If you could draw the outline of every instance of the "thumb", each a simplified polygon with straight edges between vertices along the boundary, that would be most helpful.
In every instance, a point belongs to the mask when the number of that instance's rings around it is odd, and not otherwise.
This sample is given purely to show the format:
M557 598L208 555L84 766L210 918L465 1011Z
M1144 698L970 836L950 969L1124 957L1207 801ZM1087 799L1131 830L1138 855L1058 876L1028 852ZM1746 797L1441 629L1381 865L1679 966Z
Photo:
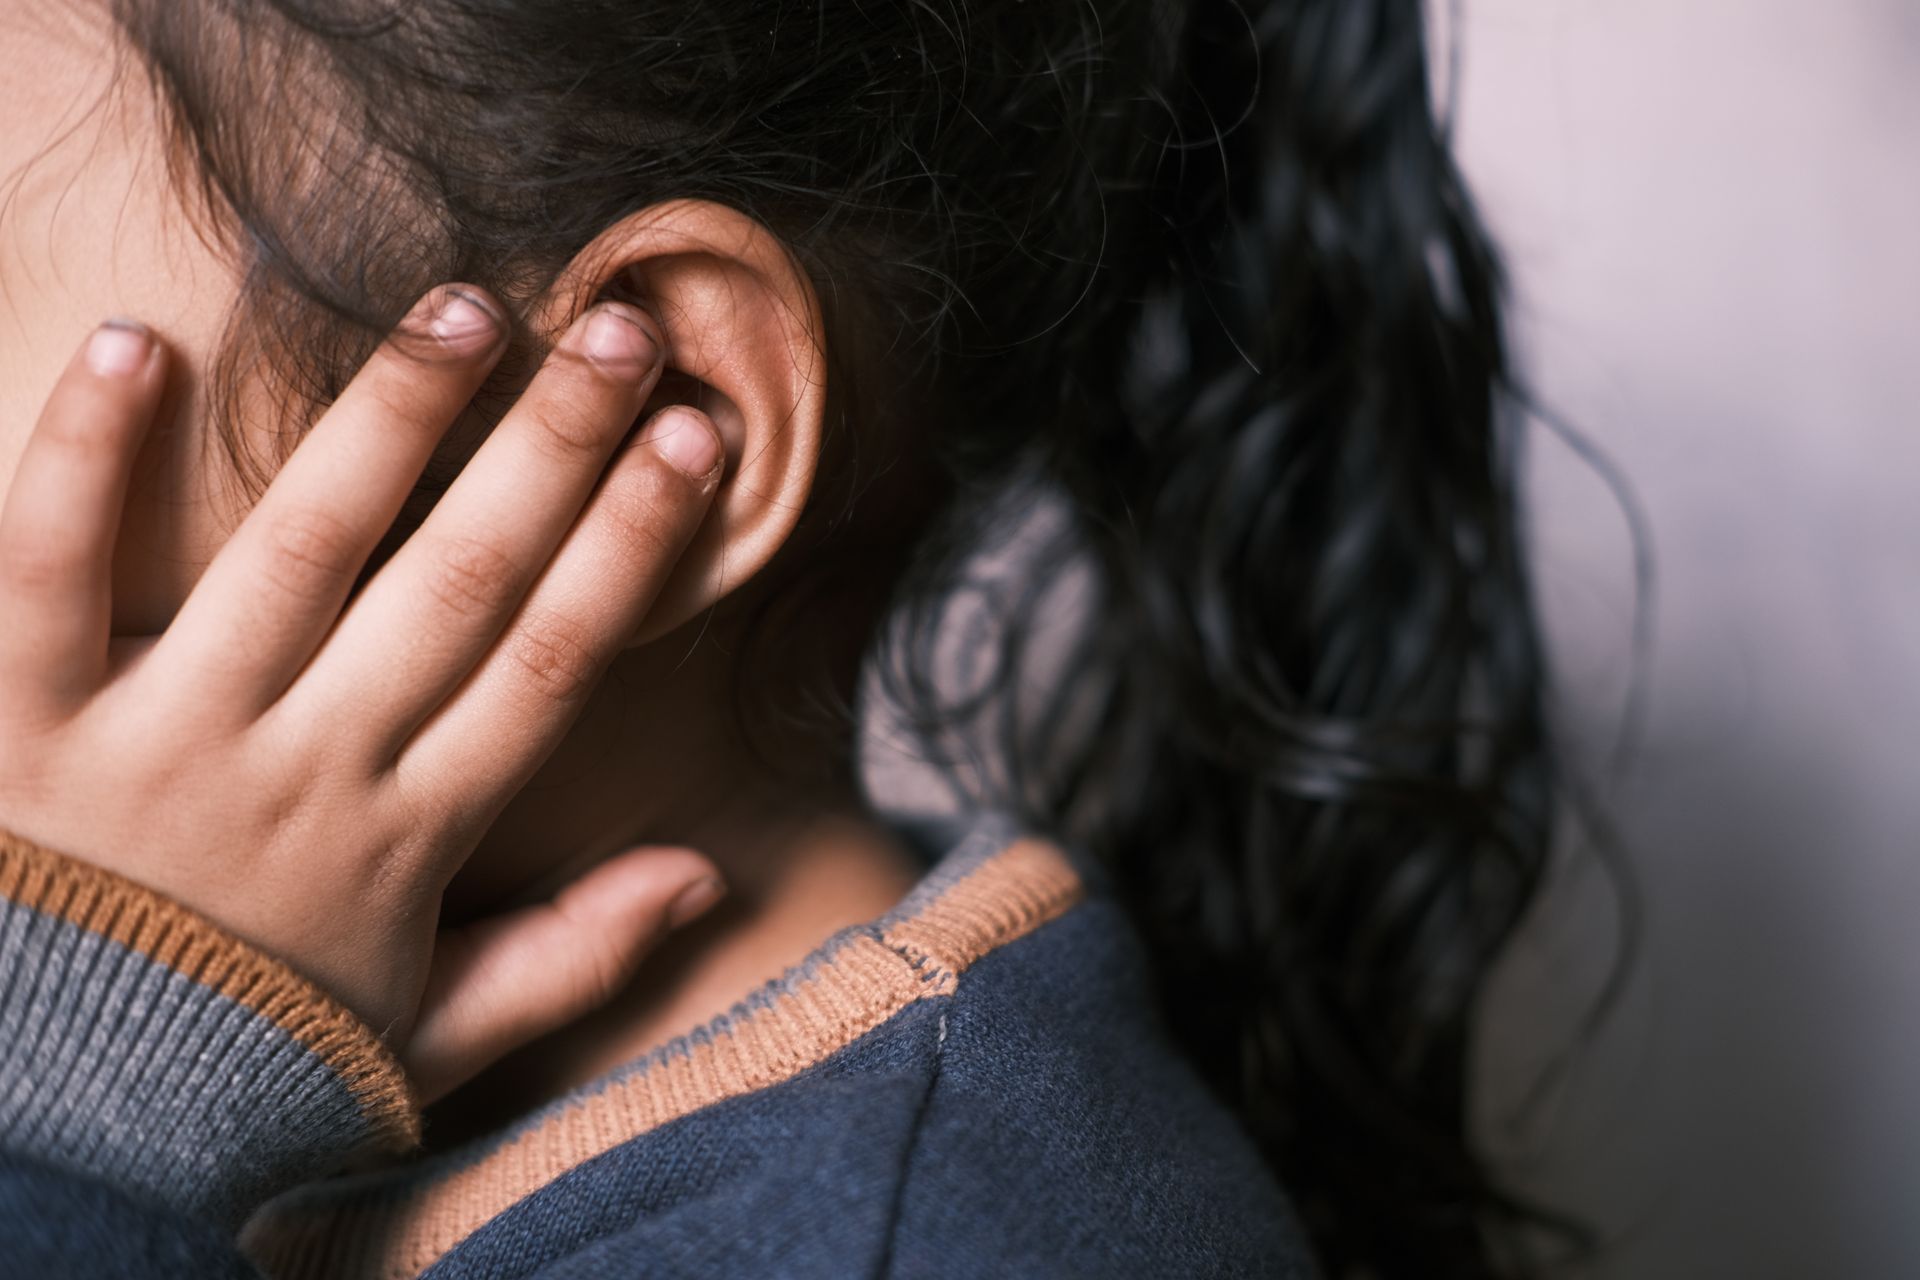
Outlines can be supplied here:
M714 864L693 850L650 847L628 851L600 864L546 902L440 933L418 1020L402 1057L422 1105L436 1100L512 1050L587 1015L619 993L634 976L647 953L665 934L701 915L725 892Z

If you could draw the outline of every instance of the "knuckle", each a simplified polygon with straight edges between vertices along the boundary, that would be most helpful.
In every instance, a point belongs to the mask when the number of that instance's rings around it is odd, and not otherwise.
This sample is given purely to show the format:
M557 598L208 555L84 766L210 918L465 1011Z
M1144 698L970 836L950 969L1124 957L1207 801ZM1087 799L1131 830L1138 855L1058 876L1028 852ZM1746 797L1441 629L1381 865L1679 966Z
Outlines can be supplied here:
M514 629L507 642L507 653L536 694L557 705L573 705L585 697L597 681L601 663L598 650L587 630L579 624L558 615L550 614L532 618Z
M437 542L433 547L425 583L431 596L442 608L462 618L485 619L496 615L519 595L521 572L511 557L492 545L473 539L458 538Z
M582 1016L608 1004L626 988L639 969L651 938L626 936L579 914L562 901L552 907L576 944L569 954L561 1000L564 1014L570 1018Z
M558 404L530 405L527 410L527 430L536 445L555 461L569 465L598 461L610 434L609 426L598 416L582 408Z
M661 491L662 485L627 481L608 487L600 516L623 556L656 561L668 560L675 556L682 541L683 511Z
M69 584L84 566L72 549L55 540L34 538L11 538L0 542L0 580L12 592L24 595L42 594Z
M446 426L445 416L432 395L424 393L414 383L424 376L439 376L432 366L420 368L396 354L391 357L391 377L384 368L381 376L371 380L361 389L378 421L386 428L412 432L422 436L438 438Z
M33 435L37 446L58 453L62 467L92 469L111 462L127 448L131 439L129 427L140 419L141 397L131 382L112 387L89 378L79 386L65 380L55 389L54 398L65 402L57 411L51 405L35 425Z
M621 948L602 934L589 932L585 937L573 994L576 1009L582 1013L603 1007L623 990L631 976L631 969Z
M266 567L269 580L286 594L302 599L323 597L352 575L360 559L360 544L349 525L339 517L319 508L295 508L277 514L265 525Z
M92 416L79 413L48 414L36 425L35 434L37 444L55 450L71 459L92 462L109 452L107 434L101 431Z

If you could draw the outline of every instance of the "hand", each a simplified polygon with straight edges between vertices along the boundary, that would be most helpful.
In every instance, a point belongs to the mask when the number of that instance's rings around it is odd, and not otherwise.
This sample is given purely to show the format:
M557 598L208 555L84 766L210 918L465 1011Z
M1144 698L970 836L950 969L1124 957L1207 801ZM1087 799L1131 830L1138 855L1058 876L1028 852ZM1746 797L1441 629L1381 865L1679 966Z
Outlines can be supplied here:
M490 824L558 743L617 651L629 640L710 506L725 459L712 422L684 405L660 410L627 442L664 362L658 325L636 307L604 302L582 317L421 526L350 602L350 590L444 434L500 357L507 331L493 303L472 289L451 286L425 298L313 428L159 637L111 638L111 563L131 465L165 382L165 349L137 324L105 325L64 373L29 441L0 515L0 827L169 895L295 967L383 1033L429 1100L510 1049L581 1015L625 984L653 938L709 905L719 891L712 865L690 850L635 850L599 867L545 904L444 936L436 929L443 890Z

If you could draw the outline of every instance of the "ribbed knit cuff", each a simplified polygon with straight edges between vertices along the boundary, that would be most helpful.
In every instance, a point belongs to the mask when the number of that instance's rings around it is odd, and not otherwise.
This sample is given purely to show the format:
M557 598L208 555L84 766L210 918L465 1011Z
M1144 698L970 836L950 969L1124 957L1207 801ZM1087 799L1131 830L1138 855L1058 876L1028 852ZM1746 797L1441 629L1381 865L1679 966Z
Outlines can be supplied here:
M420 1124L403 1072L377 1035L343 1006L288 967L171 900L120 877L0 832L0 1148L72 1168L235 1229L258 1204L294 1184L328 1172L349 1154L371 1143L399 1149L417 1142Z

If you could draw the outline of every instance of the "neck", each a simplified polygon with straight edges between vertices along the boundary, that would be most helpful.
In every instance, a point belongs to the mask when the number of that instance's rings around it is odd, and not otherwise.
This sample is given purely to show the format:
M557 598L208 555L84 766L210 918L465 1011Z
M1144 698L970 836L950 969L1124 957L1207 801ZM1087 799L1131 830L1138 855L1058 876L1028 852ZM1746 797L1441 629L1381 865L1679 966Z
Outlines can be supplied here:
M795 784L774 774L736 733L717 657L731 646L708 644L704 655L666 664L658 655L686 653L670 639L627 656L564 745L495 825L448 896L448 919L471 918L543 896L601 858L642 843L691 847L713 860L728 885L728 896L706 917L662 942L636 981L599 1012L512 1055L436 1106L430 1114L433 1145L445 1146L490 1130L712 1019L804 957L835 931L882 914L898 903L921 873L920 864L886 828L871 818L851 782ZM823 759L832 748L817 742L803 759Z

